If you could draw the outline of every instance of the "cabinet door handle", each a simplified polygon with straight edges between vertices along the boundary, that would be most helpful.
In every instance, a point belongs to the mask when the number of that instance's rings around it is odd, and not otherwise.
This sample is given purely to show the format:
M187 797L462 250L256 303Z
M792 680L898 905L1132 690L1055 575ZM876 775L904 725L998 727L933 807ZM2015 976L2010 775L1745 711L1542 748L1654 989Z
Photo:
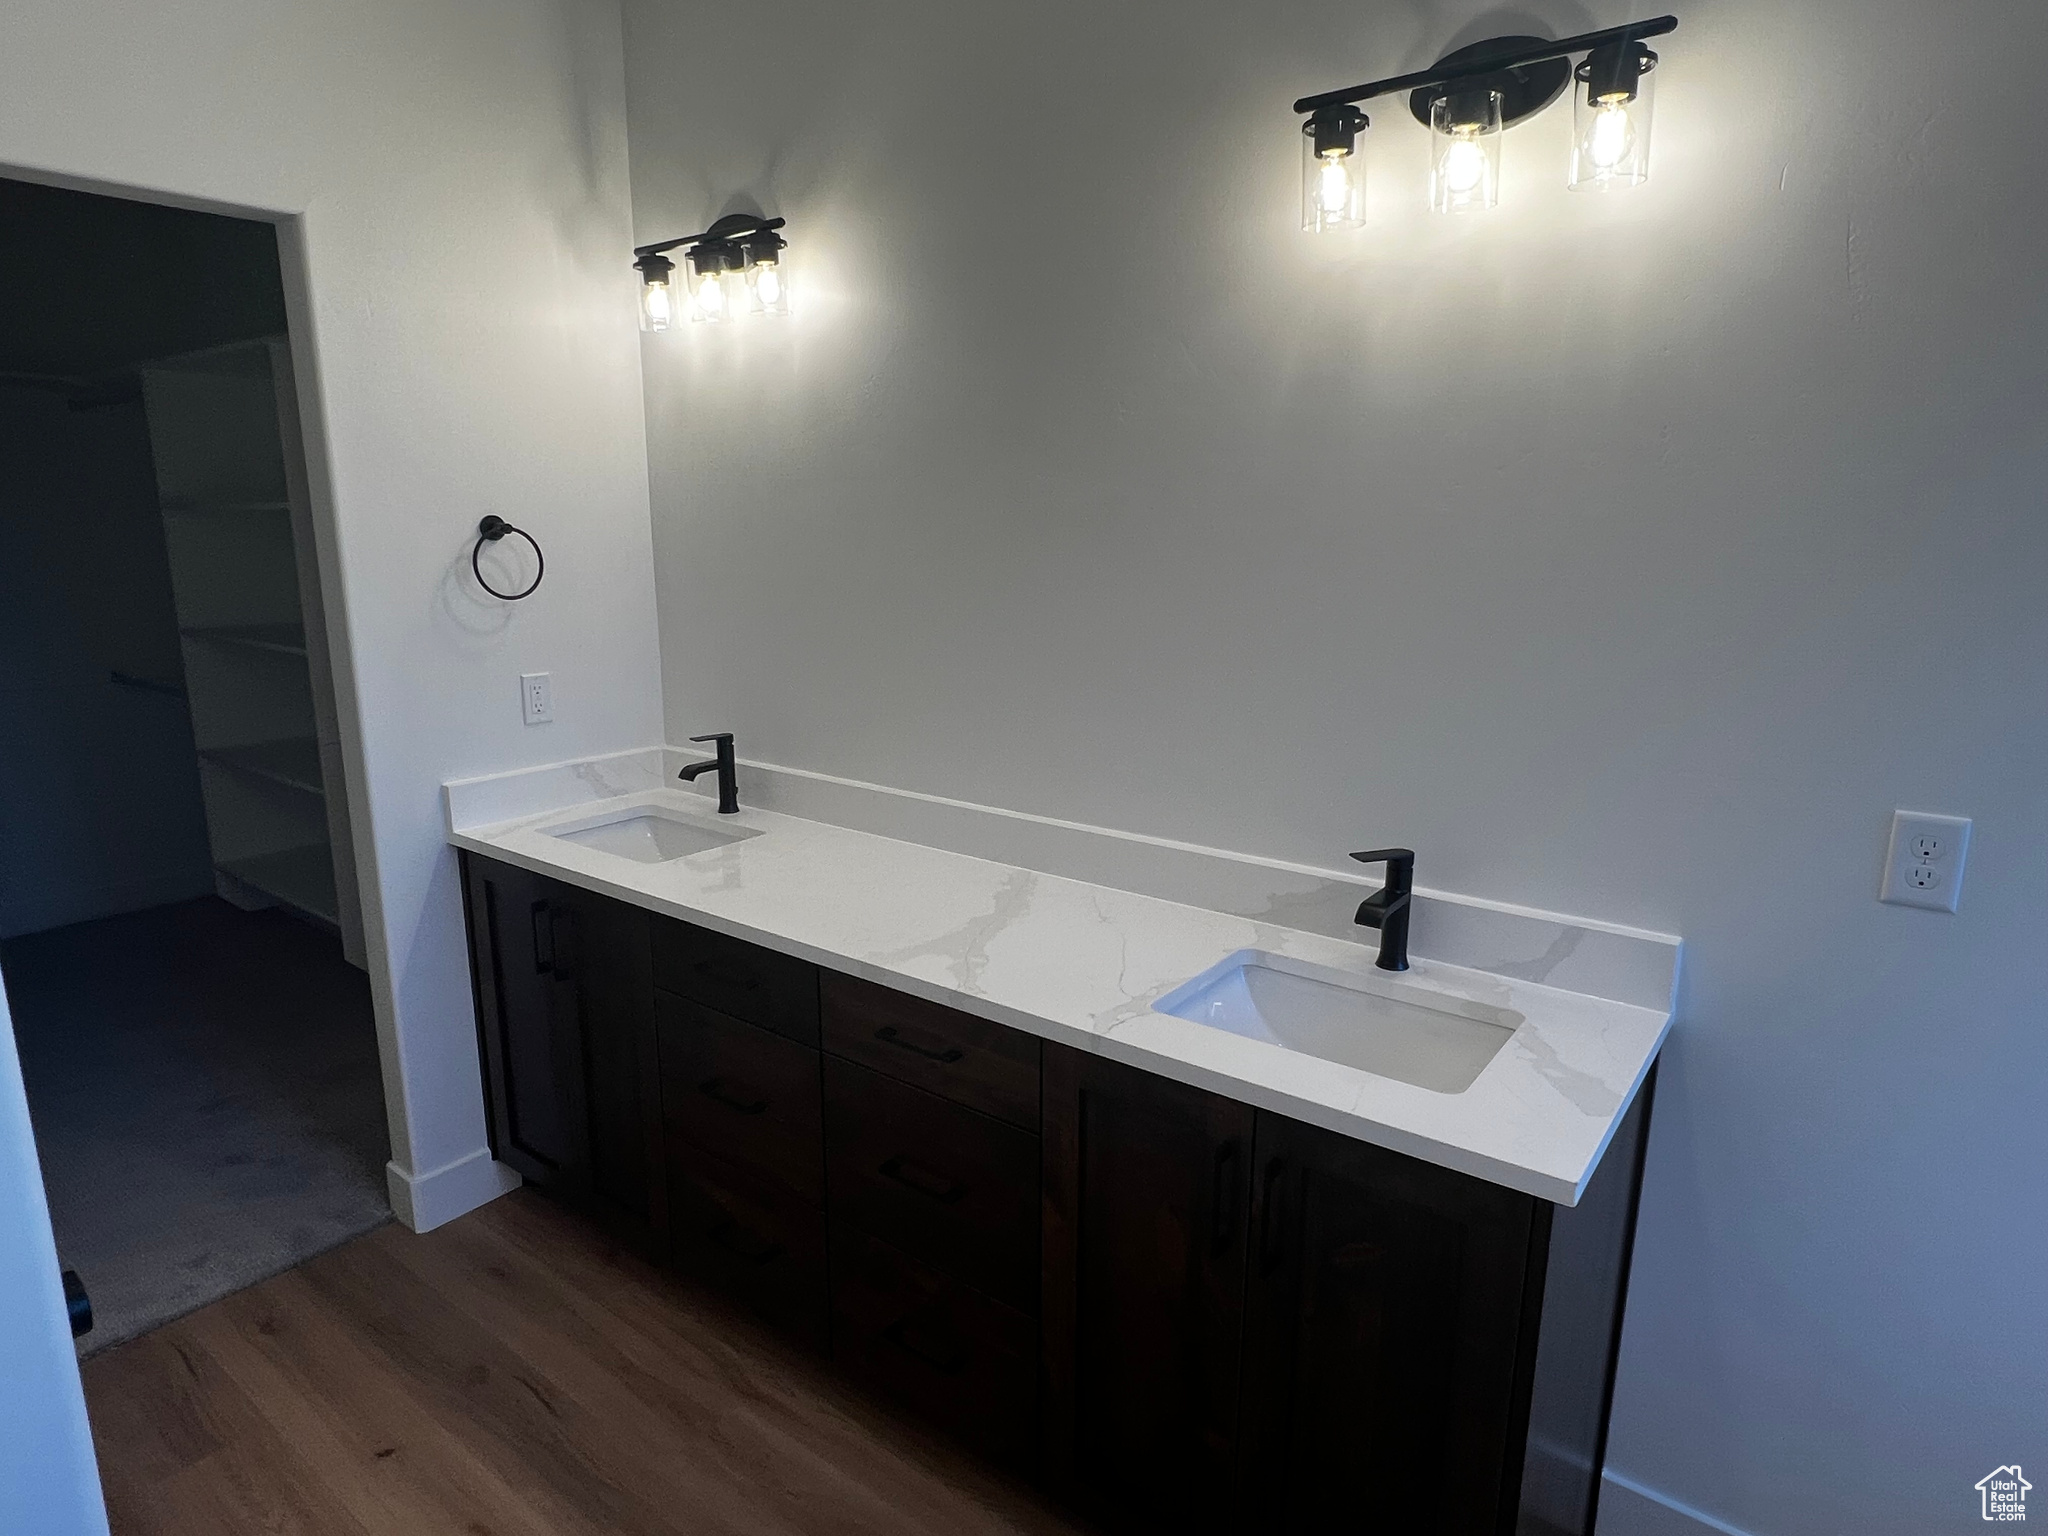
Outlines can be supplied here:
M761 984L760 976L737 965L721 961L712 960L694 962L691 968L695 974L711 982L747 991L757 990Z
M929 1329L917 1329L914 1318L906 1315L882 1330L881 1337L903 1352L946 1374L958 1375L970 1360L967 1351L956 1344L950 1344L935 1337Z
M1262 1187L1259 1247L1260 1272L1269 1274L1277 1267L1283 1255L1285 1235L1284 1182L1285 1164L1283 1159L1274 1158L1267 1165Z
M1227 1252L1234 1244L1238 1202L1236 1173L1239 1157L1239 1144L1235 1139L1218 1146L1214 1161L1212 1198L1213 1250L1218 1256Z
M743 1114L752 1115L762 1113L768 1105L768 1100L755 1096L754 1091L739 1083L729 1084L723 1077L714 1077L698 1083L698 1092L714 1101Z
M712 1240L739 1257L753 1263L764 1264L779 1256L783 1250L781 1244L760 1235L728 1218L710 1233Z
M548 974L554 969L554 934L548 901L542 900L531 904L532 937L536 974Z
M557 980L567 983L576 980L578 953L578 935L577 914L574 907L555 907L550 904L547 925L550 930L552 969Z
M924 1196L949 1204L966 1192L966 1187L901 1155L896 1155L884 1162L878 1170L882 1175Z
M886 1025L874 1031L874 1038L884 1043L941 1065L955 1064L964 1057L964 1052L957 1048L946 1048L936 1049L919 1044L901 1034L894 1025Z

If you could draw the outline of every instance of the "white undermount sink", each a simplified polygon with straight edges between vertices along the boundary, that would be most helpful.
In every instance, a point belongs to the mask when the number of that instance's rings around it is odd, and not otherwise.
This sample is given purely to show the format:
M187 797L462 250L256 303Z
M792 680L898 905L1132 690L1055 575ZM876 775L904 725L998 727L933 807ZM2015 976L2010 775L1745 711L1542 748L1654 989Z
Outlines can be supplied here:
M1408 985L1389 975L1384 981L1251 949L1231 956L1154 1003L1155 1011L1441 1093L1462 1093L1507 1042L1524 1017L1516 1012Z
M643 806L607 817L586 819L564 827L547 829L549 835L571 843L645 863L659 863L690 856L758 835L756 829L714 827L659 808Z

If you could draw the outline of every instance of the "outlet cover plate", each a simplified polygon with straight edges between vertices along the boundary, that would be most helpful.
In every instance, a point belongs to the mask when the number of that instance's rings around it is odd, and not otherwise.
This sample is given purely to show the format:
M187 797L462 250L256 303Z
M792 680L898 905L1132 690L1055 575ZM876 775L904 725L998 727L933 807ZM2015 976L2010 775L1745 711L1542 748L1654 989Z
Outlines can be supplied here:
M525 724L530 726L552 721L551 677L549 673L522 674L521 681L522 711Z
M1880 898L1882 902L1956 912L1972 825L1968 818L1897 810L1894 815Z

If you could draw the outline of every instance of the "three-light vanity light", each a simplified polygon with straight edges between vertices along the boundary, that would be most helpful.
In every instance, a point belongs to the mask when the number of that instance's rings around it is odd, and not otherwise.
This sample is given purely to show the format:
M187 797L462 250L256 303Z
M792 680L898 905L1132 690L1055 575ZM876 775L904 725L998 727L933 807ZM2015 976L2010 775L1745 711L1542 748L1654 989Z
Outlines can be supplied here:
M1675 31L1678 18L1667 16L1552 41L1523 36L1500 36L1456 50L1425 70L1299 99L1293 109L1304 116L1303 225L1312 232L1358 227L1365 220L1365 170L1360 144L1371 123L1359 104L1383 95L1408 90L1410 111L1431 131L1430 207L1444 213L1492 208L1498 201L1502 130L1539 112L1575 83L1575 134L1566 185L1579 190L1618 190L1640 185L1648 176L1653 74L1659 57L1642 40Z
M789 285L782 254L788 244L778 233L786 220L734 213L721 218L704 232L635 248L634 266L642 276L640 312L642 330L665 331L684 315L694 322L720 322L749 314L788 315ZM669 252L680 252L689 275L685 292L676 277L677 262L670 259Z

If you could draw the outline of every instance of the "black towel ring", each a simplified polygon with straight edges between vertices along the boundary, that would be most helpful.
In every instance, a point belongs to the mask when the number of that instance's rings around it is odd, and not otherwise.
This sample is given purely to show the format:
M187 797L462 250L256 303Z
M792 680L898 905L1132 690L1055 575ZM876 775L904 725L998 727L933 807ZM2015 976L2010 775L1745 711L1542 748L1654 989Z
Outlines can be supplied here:
M505 601L517 601L530 596L540 585L545 573L545 559L540 547L532 535L495 515L487 515L478 525L478 537L472 551L472 569L478 583L491 595ZM480 566L480 555L485 544L499 541L509 534L516 534L525 539L533 549L537 563L536 574L527 588L515 593L501 592L491 586L483 575Z

